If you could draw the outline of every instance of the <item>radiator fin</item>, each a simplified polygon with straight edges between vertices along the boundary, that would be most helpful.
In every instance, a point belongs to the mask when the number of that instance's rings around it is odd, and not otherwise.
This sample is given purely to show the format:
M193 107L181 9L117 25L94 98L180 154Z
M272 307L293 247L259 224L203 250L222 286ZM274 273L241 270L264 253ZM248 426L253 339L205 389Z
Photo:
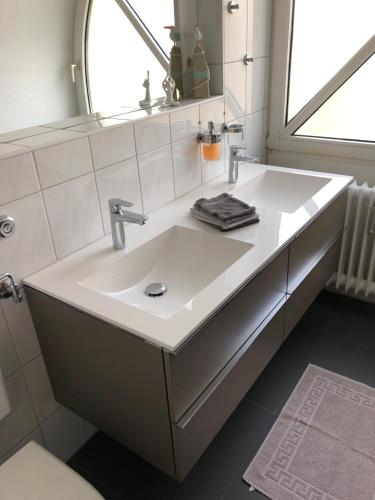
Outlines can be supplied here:
M371 230L374 221L375 201L375 188L369 187L366 183L360 186L355 183L349 187L348 201L346 211L344 232L341 252L338 269L335 279L335 283L336 289L341 289L346 293L357 295L361 295L367 299L371 294L375 295L375 235Z

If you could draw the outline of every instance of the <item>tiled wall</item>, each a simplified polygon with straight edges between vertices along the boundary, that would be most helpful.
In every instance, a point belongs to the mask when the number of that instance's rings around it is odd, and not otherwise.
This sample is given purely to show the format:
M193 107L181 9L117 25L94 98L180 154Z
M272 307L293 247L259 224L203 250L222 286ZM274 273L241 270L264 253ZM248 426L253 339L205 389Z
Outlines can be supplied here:
M0 214L12 215L17 220L17 231L13 237L0 241L0 272L10 272L19 280L109 233L107 201L110 197L121 197L134 203L134 210L148 213L219 175L225 171L225 159L212 163L202 161L195 138L201 121L204 126L210 119L221 125L226 111L226 121L242 122L246 127L246 141L251 154L263 156L267 128L270 0L240 0L240 13L230 14L226 11L227 1L208 0L200 3L220 5L222 11L216 15L224 30L224 45L218 49L225 64L211 60L213 70L224 77L225 99L221 98L132 123L120 122L118 126L96 132L76 132L66 141L44 147L30 140L30 149L19 150L16 146L1 145L6 154L14 152L14 156L0 160ZM2 300L0 308L0 361L12 406L12 413L0 423L0 462L29 440L36 439L62 459L67 459L87 440L94 430L92 426L57 403L54 399L27 303L17 305L9 300ZM242 61L246 53L255 59L248 67ZM219 28L212 25L213 40Z
M149 213L224 171L224 160L212 165L202 164L199 145L196 140L200 118L216 117L217 123L224 121L224 98L219 98L204 104L185 107L175 111L132 123L119 120L118 125L92 133L82 133L72 139L45 147L38 144L41 140L40 135L28 139L29 149L0 161L0 213L14 217L17 225L15 236L0 241L0 272L9 272L19 280L108 234L110 226L107 204L109 198L118 197L134 203L134 211ZM2 300L0 307L0 366L3 372L12 406L12 412L0 425L0 460L5 458L28 439L36 439L44 444L59 457L66 459L93 433L93 427L55 402L27 303L16 305L10 300Z
M268 127L269 101L270 43L272 0L239 0L240 9L231 15L226 12L227 1L223 1L224 33L224 84L226 121L240 121L246 126L246 140L249 154L260 157L265 155L265 144ZM253 58L253 62L246 66L243 61L245 55Z

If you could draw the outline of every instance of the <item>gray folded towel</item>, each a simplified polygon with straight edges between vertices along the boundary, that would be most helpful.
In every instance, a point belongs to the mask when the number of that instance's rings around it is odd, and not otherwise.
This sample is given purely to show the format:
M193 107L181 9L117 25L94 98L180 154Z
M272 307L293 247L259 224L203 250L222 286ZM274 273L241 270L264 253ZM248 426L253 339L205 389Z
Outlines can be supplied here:
M210 224L222 231L228 231L259 222L259 215L255 212L249 215L241 217L238 217L236 221L230 223L226 222L219 221L217 218L206 215L204 215L202 211L198 211L193 207L191 210L192 216L199 220Z
M253 214L255 211L255 207L251 207L246 203L233 197L227 193L222 193L222 194L209 199L205 198L198 199L194 204L194 208L209 216L214 217L218 220L224 222L231 222L240 217Z

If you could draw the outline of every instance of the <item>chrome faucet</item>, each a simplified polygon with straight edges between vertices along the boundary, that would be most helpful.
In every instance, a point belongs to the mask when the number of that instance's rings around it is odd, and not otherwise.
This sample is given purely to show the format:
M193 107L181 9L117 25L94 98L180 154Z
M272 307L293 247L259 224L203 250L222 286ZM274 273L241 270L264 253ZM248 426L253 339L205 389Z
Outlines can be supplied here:
M110 215L113 246L114 249L119 250L126 248L126 242L124 224L126 222L144 225L148 218L142 214L135 213L127 210L124 208L133 206L133 204L121 199L110 199L108 202Z
M229 174L228 183L236 183L238 179L238 170L239 162L249 162L256 163L260 161L260 157L245 156L238 154L242 150L246 150L247 149L245 145L230 145L229 169Z

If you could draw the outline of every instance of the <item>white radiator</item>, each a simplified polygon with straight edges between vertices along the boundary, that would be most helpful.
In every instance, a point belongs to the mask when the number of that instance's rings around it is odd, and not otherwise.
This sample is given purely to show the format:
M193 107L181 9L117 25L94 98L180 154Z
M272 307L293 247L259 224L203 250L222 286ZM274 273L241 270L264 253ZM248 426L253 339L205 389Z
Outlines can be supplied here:
M375 187L370 188L367 184L359 185L355 183L350 186L349 191L345 222L344 232L338 270L330 284L343 293L357 296L361 298L369 300L371 295L375 296Z

